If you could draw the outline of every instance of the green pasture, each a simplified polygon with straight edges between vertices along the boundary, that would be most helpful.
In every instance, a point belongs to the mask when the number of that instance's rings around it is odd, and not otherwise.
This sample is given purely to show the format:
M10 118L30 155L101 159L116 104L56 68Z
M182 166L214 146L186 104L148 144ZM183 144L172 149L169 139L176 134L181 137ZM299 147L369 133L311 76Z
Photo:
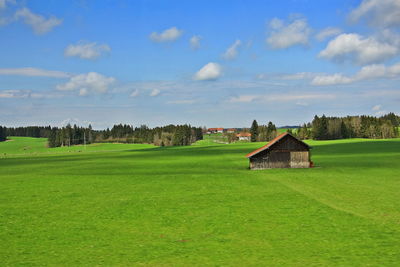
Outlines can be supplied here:
M154 148L154 145L142 144L128 144L98 143L86 145L80 145L60 147L54 148L47 148L47 139L43 138L17 137L11 137L8 141L0 143L0 157L17 156L25 156L41 154L59 154L72 153L89 152L116 151L134 149Z
M98 144L50 149L45 147L46 139L13 138L0 144L0 261L2 266L82 266L105 265L130 266L134 265L159 266L399 266L400 260L400 139L382 140L355 139L331 141L308 141L312 147L312 159L317 167L310 169L280 169L253 171L247 170L248 160L243 156L264 143L218 144L207 139L186 147L156 147L149 145L119 144Z

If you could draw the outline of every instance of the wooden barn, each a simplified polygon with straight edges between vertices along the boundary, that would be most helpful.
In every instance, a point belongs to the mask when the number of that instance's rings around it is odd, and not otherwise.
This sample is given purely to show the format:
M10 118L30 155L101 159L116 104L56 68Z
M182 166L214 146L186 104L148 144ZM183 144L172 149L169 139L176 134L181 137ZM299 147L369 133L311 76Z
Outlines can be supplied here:
M281 134L264 146L246 155L250 162L249 168L254 170L274 168L308 168L312 166L312 163L310 159L310 151L311 147L302 141L293 136L292 134L286 132Z

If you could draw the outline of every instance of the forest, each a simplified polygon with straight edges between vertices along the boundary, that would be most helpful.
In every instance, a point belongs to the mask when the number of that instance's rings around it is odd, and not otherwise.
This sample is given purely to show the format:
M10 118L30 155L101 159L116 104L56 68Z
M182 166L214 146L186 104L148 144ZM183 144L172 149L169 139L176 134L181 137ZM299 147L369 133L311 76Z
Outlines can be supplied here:
M188 125L169 125L162 127L149 128L145 124L139 127L135 127L125 124L114 125L111 129L101 130L93 130L91 126L83 127L68 124L64 127L38 126L20 127L12 128L0 127L1 140L6 140L6 136L15 136L38 137L48 138L48 146L53 147L68 146L82 144L88 144L96 142L141 143L153 144L159 146L176 146L189 145L198 140L203 139L202 129Z
M394 138L399 136L398 128L400 123L400 117L391 112L381 117L365 116L329 117L324 116L319 117L316 115L310 125L305 124L296 131L297 137L301 139L328 140L352 138L364 138L379 139Z
M298 138L302 140L308 139L321 140L346 139L349 138L362 138L379 139L394 138L399 136L400 117L393 113L389 113L381 117L365 116L367 115L358 116L336 117L327 117L323 115L319 118L316 114L312 122L306 123L296 129L288 128L287 131ZM269 141L276 137L278 132L275 125L270 121L267 125L258 125L257 121L254 120L249 130L251 134L251 142L256 142Z
M82 144L109 142L126 143L130 143L153 144L157 146L180 146L189 145L203 138L204 129L187 125L169 125L161 127L150 128L146 125L142 125L138 127L126 124L118 124L104 130L93 130L91 126L83 127L69 124L63 127L39 126L17 127L8 127L0 126L0 141L5 141L8 136L15 136L38 137L48 138L48 147L68 146ZM332 117L314 115L312 122L306 123L296 129L286 129L300 139L329 140L335 139L358 138L366 138L377 139L394 138L399 136L400 117L392 112L380 117L368 116L364 115L360 116ZM266 125L259 125L255 119L249 130L252 142L260 142L269 141L276 137L278 132L276 126L271 121ZM235 133L226 133L229 142L234 142L237 138Z

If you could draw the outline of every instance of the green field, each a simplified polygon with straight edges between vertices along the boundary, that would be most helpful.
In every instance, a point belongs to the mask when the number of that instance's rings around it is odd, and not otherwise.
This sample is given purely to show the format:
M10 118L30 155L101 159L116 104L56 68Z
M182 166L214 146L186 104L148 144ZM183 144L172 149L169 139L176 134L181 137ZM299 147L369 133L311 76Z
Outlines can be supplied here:
M247 169L248 160L243 156L264 143L218 144L208 139L186 147L156 147L149 145L119 144L105 144L47 149L45 139L23 138L11 138L14 140L0 143L0 261L2 266L73 265L112 265L189 266L193 265L268 266L399 266L400 260L400 139L384 140L367 140L357 139L333 141L307 141L313 146L312 157L316 167L311 169L282 169L251 171Z

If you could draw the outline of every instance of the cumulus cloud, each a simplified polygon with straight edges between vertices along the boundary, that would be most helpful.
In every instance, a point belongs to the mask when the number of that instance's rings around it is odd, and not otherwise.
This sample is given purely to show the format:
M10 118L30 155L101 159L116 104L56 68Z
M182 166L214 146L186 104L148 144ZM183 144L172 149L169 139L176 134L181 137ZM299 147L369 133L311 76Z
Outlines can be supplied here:
M46 33L50 31L55 27L61 24L62 20L54 16L50 16L47 20L44 16L37 14L34 13L27 8L25 7L19 10L15 13L15 17L18 21L18 19L22 19L24 23L32 27L32 28L36 34L41 35Z
M215 80L219 78L222 74L222 68L218 63L210 62L201 68L194 76L194 80Z
M311 28L308 25L306 19L295 19L292 23L286 24L280 19L275 18L270 21L269 26L271 32L269 36L266 40L266 42L271 48L276 49L282 49L290 47L296 45L308 45L309 41L309 36L311 32Z
M351 76L346 76L342 74L324 75L316 76L311 82L312 85L321 86L334 85L343 84L347 84L359 81L375 79L384 78L396 78L400 77L400 62L389 67L387 67L381 64L377 64L369 65L362 67L355 75Z
M89 73L77 75L70 78L69 82L62 84L56 86L57 90L66 91L78 91L79 95L83 96L87 95L91 93L106 93L111 85L116 81L114 77L107 77L95 72L89 72Z
M157 96L162 92L158 89L153 89L150 94L151 97L153 97Z
M236 40L225 52L222 56L225 59L230 60L236 58L238 54L238 49L241 45L241 41L240 40Z
M354 63L361 65L375 63L379 63L395 56L399 53L399 47L388 42L382 42L373 37L369 37L365 38L357 34L352 33L350 34L341 34L331 41L330 41L325 49L319 53L319 57L320 57L336 61L344 61L349 60Z
M395 27L400 26L400 0L364 0L359 6L350 13L349 18L351 21L356 22L365 19L370 25L380 27Z
M65 72L57 71L47 70L36 68L27 67L25 68L0 68L0 75L9 75L30 76L49 77L58 78L67 78L71 76L71 75Z
M155 32L151 33L149 37L152 41L157 42L171 42L177 40L183 33L183 31L175 27L173 27L168 29L167 29L160 33Z
M76 56L77 57L84 59L95 59L102 55L101 54L105 52L108 52L112 49L106 44L97 44L96 42L88 43L81 41L79 43L75 45L71 44L65 49L64 54L65 56L70 57Z
M198 35L195 35L190 38L190 45L193 50L195 50L199 49L201 45L200 42L202 38L202 37Z
M329 27L322 30L318 33L317 33L315 37L318 41L322 41L326 39L327 38L338 35L338 34L342 33L342 30L338 28L333 27Z
M139 94L139 90L137 89L133 91L132 92L130 95L130 97L137 97Z

